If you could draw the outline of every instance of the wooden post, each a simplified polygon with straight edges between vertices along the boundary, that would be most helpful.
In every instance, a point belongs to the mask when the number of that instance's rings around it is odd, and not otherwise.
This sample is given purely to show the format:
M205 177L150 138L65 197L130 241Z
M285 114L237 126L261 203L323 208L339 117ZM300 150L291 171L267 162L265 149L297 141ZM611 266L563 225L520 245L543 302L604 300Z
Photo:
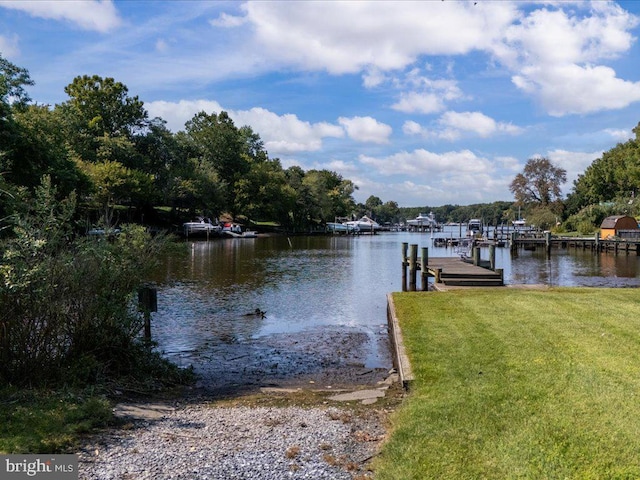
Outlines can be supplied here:
M407 291L407 259L408 243L404 242L402 244L402 291Z
M151 338L151 327L150 323L151 317L151 312L157 312L157 289L145 286L138 289L138 308L144 315L144 337L148 342Z
M489 246L489 257L490 269L495 271L495 244Z
M422 247L421 252L420 260L421 278L421 287L422 291L428 291L428 247Z
M549 231L547 232L545 232L545 243L547 255L550 255L551 251L551 232Z
M600 247L600 232L596 232L595 235L595 239L594 244L596 252L597 251L599 251Z
M504 286L504 270L501 268L497 268L499 269L495 269L495 272L499 274L502 286L503 284Z
M474 246L472 250L473 262L473 263L475 266L479 266L480 264L480 252L481 254L480 247L478 246Z
M409 291L416 291L417 279L417 244L411 244L409 254Z

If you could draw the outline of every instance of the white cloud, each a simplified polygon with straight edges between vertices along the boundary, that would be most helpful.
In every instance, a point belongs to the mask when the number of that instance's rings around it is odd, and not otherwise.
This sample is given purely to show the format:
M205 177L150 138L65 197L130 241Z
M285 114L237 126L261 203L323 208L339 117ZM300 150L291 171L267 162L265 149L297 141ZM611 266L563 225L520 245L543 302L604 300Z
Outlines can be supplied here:
M638 25L638 19L612 2L591 2L583 4L578 3L571 9L562 10L542 8L532 12L519 23L514 24L505 31L505 41L496 43L493 48L494 55L505 65L513 71L512 83L525 92L539 98L543 106L551 115L558 116L589 113L610 109L618 109L640 100L640 82L631 82L620 79L612 68L598 63L615 58L628 51L635 40L629 31ZM581 11L580 7L586 7L588 12Z
M399 100L391 106L392 109L406 113L413 113L430 114L445 110L445 102L464 98L463 94L458 86L456 81L448 79L433 79L423 75L420 69L414 68L403 77L396 76L390 78L389 82L396 88L402 91L399 96ZM424 68L428 69L429 65Z
M466 131L474 133L484 138L500 133L504 133L513 135L521 133L522 129L509 123L497 122L493 119L479 112L456 112L451 111L443 113L438 122L445 127L459 131Z
M583 114L596 112L605 109L618 109L640 100L640 82L630 82L617 78L614 70L604 66L593 66L581 67L574 64L551 67L536 72L533 68L522 69L522 75L513 76L514 83L520 88L527 92L539 96L543 105L552 116L561 116L571 113Z
M425 135L423 128L420 124L414 121L409 120L404 122L402 129L403 133L410 136L415 135Z
M584 173L587 168L597 159L602 157L603 151L587 152L576 152L559 149L548 151L546 156L553 164L566 170L567 174L567 182L563 185L562 189L565 194L569 193L573 186L573 182L579 175Z
M214 101L201 100L189 101L182 100L178 102L157 101L145 103L145 107L149 114L149 118L160 117L167 122L167 128L175 132L183 130L186 122L192 119L194 115L202 111L209 113L218 113L223 110L220 104Z
M344 127L349 137L360 142L367 142L379 144L384 144L389 143L389 137L392 132L392 128L388 125L379 122L371 117L354 117L350 118L340 117L337 122Z
M91 30L105 33L118 27L122 22L112 0L84 0L66 1L50 0L46 1L36 0L4 0L0 3L0 7L22 11L36 17L55 20L66 20L86 30Z
M609 128L602 131L609 136L617 142L625 142L630 139L635 138L635 134L631 130L619 129L613 129Z
M411 64L421 55L458 55L487 47L499 38L502 30L516 18L518 12L510 2L487 3L483 9L474 8L472 2L325 2L273 2L252 1L242 4L246 20L252 24L258 44L269 54L282 62L307 69L325 70L333 74L356 73L370 67L386 71L403 68Z
M210 21L210 25L217 27L231 28L240 26L244 24L247 20L245 17L230 15L222 12L218 18Z
M265 147L270 155L288 154L296 152L311 151L318 151L322 146L322 140L327 137L339 138L344 136L344 131L341 127L324 122L314 123L303 121L293 114L278 115L263 108L254 108L243 111L228 111L231 117L238 126L249 125L257 132L265 143Z
M437 121L437 125L432 128L427 128L413 121L406 121L403 125L403 131L406 135L419 136L426 138L454 141L459 139L466 133L484 138L492 137L500 134L515 135L521 134L524 130L510 123L498 122L484 114L480 112L461 112L447 111Z
M454 174L456 170L471 173L483 172L491 169L491 163L486 159L478 157L469 150L453 151L440 154L421 149L417 149L411 152L404 151L384 157L373 157L365 155L360 155L359 160L362 164L372 167L380 174L388 176L399 174L404 174L420 176L444 175L445 177Z
M429 114L438 112L444 109L444 104L441 97L434 93L405 92L407 93L401 93L399 101L392 105L392 109L407 113L414 113Z
M248 125L261 137L267 150L271 156L283 155L298 152L308 152L320 150L324 138L342 138L345 133L342 127L324 122L312 123L300 120L296 115L290 114L278 115L263 108L235 111L223 108L218 102L205 100L187 101L183 100L176 103L163 101L144 103L150 117L160 117L167 121L167 127L173 131L184 130L184 124L196 114L201 111L211 114L226 111L237 127Z
M367 88L373 88L378 86L384 83L387 79L386 75L377 68L371 67L366 70L363 75L363 85Z

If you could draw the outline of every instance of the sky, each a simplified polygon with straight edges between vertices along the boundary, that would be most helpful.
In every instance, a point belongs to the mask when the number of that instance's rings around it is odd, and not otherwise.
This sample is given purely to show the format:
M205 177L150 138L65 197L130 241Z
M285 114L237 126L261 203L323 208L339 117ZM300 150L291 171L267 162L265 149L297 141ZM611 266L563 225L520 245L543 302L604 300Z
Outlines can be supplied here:
M63 89L78 75L111 77L127 86L129 94L142 100L150 118L161 117L175 133L198 112L228 112L237 127L249 125L262 139L270 158L279 158L284 168L329 169L356 184L355 200L363 203L372 195L405 207L461 205L514 200L509 185L530 158L545 157L568 172L563 194L570 193L574 179L604 152L635 136L631 130L640 122L640 1L574 1L438 0L408 1L313 1L87 0L0 0L0 56L29 71L35 85L27 89L35 103L53 105L69 100Z

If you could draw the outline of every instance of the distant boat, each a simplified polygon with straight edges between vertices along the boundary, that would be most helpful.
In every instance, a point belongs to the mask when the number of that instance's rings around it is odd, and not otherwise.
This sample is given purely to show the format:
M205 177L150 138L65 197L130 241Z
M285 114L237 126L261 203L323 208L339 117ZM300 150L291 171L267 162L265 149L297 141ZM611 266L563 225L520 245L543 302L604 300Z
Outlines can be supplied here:
M222 233L230 237L237 238L257 238L257 232L253 231L242 231L242 227L238 224L232 223L225 223L222 229Z
M327 222L326 227L329 232L338 233L352 233L356 232L356 227L349 225L344 224L346 223L332 222Z
M233 238L256 238L257 236L257 232L255 231L245 231L240 233L236 232L229 231L225 231L224 234Z
M376 221L371 219L365 215L358 220L343 222L344 224L358 232L362 233L365 232L373 232L377 231L381 229L381 227Z
M467 231L469 235L482 234L483 232L483 225L481 220L479 219L470 219L467 224Z
M198 216L198 220L193 222L185 222L183 225L183 232L185 236L203 234L219 234L222 230L222 226L218 224L213 224L209 218L199 217Z
M427 228L428 229L438 230L442 227L437 223L434 212L430 212L429 214L420 213L415 219L407 220L407 224L411 227Z
M512 223L513 227L517 229L520 228L525 228L526 226L526 220L524 219L520 219L516 220L513 220Z

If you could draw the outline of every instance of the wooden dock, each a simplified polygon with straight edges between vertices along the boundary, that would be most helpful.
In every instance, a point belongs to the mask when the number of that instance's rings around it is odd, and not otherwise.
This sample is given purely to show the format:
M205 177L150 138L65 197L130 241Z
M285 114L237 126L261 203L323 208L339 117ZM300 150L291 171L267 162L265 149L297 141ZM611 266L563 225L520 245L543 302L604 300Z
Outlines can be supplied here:
M438 289L449 287L483 287L504 286L503 269L495 269L495 246L490 247L490 254L492 258L488 261L481 261L480 256L480 248L474 248L472 258L454 257L428 258L428 248L424 247L421 250L421 257L417 256L418 246L413 244L407 256L408 244L403 242L402 247L403 256L402 267L402 291L417 291L417 272L420 271L422 292L429 290L428 278L432 277L434 281L433 288ZM407 278L407 268L409 274Z
M453 257L445 257L443 258L430 258L427 266L430 276L434 277L434 283L437 289L438 285L449 286L472 286L476 287L485 286L504 286L503 274L501 269L494 271L485 266L472 264L469 260Z
M601 239L598 234L591 237L571 237L553 236L548 231L543 234L533 235L514 235L510 240L510 246L512 250L516 250L520 248L527 250L531 250L544 249L550 254L553 248L560 249L590 250L595 253L606 252L612 252L616 254L624 253L628 255L632 252L636 255L640 256L640 239L636 238L624 239Z

